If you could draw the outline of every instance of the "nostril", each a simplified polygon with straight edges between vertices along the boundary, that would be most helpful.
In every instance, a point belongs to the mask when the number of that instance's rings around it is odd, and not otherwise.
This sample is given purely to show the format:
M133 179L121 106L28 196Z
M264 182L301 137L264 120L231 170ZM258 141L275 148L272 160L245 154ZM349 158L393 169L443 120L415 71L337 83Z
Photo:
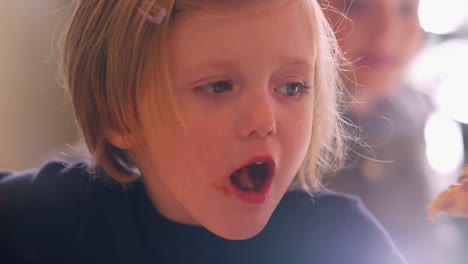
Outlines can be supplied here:
M271 121L267 122L260 123L260 122L255 126L253 126L249 136L258 136L260 137L271 136L275 134L276 134L276 122L272 119Z

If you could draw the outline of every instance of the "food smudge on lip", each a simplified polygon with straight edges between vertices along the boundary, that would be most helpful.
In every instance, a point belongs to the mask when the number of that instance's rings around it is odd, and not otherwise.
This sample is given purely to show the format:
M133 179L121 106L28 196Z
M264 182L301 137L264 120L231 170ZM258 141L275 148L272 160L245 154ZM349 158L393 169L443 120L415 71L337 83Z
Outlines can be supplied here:
M229 196L231 193L228 187L222 184L214 183L212 183L211 186L214 190L221 192L226 196Z

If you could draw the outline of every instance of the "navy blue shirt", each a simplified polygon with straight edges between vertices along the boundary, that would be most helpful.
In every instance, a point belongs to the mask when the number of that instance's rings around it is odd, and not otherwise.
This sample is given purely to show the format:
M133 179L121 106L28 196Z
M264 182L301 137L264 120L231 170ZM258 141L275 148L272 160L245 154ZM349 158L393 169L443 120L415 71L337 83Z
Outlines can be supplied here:
M41 169L18 173L0 172L0 263L224 263L310 264L315 263L397 264L405 263L382 228L356 198L329 192L318 192L312 195L304 191L295 191L286 193L263 231L251 239L236 241L223 239L200 227L184 225L170 221L159 214L146 195L142 180L124 185L105 178L95 177L87 172L87 163L70 164L62 162L50 162Z

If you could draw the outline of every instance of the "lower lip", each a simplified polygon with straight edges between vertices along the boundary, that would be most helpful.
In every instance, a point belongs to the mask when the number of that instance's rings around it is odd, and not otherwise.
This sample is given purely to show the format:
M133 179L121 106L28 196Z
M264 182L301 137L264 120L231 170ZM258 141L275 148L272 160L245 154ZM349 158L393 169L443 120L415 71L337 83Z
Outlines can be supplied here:
M237 197L242 201L251 204L262 204L266 202L268 198L268 194L272 183L272 180L273 176L270 176L264 186L258 191L243 191L238 188L232 183L231 182L232 191L233 189L233 194Z

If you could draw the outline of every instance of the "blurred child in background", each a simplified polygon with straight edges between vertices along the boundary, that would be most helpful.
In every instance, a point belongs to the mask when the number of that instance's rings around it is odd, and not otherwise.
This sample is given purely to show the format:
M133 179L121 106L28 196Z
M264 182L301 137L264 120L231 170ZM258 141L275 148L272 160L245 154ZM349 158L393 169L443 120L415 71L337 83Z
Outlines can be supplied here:
M406 85L403 80L405 69L423 45L425 34L419 24L418 11L419 0L323 0L322 4L326 10L326 14L332 25L342 51L352 64L352 69L341 72L350 97L356 101L350 108L346 115L348 119L360 128L354 132L363 140L365 146L354 144L346 168L331 180L328 187L338 191L358 195L389 231L397 246L408 259L410 263L447 263L448 244L444 244L445 238L438 237L438 227L428 222L425 207L433 196L431 192L431 181L440 176L431 168L426 157L426 144L424 136L424 130L428 119L434 110L431 100L424 94Z

